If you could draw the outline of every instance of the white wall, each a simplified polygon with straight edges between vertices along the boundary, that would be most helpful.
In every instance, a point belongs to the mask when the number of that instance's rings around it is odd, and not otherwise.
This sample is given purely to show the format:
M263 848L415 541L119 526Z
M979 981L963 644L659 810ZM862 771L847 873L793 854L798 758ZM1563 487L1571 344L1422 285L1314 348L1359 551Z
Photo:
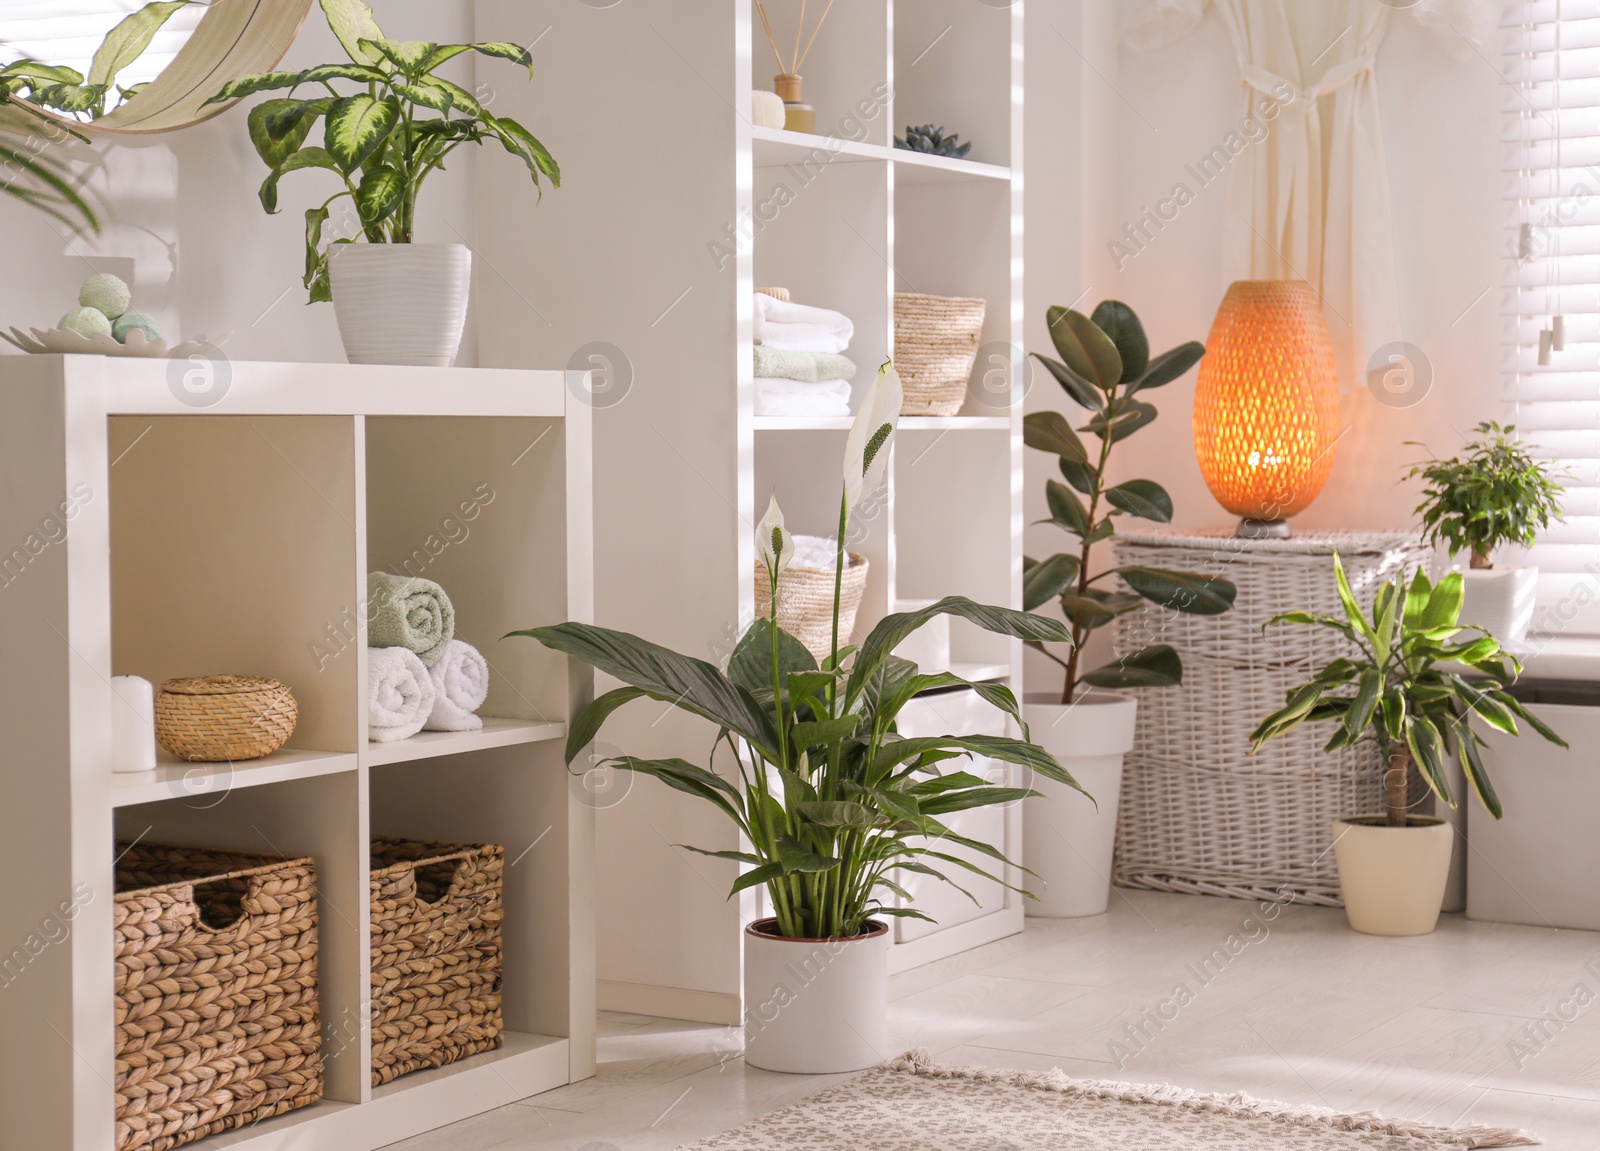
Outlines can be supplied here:
M73 306L81 280L99 270L132 277L135 306L154 317L166 332L181 335L235 333L223 351L232 358L343 362L331 304L307 305L300 281L304 263L303 212L335 192L332 174L314 171L291 174L280 185L280 214L267 217L256 196L266 170L248 140L243 109L238 107L193 128L149 137L123 137L73 149L93 169L92 182L105 201L106 226L98 237L75 242L46 217L0 196L0 236L4 236L5 262L0 272L0 326L51 327ZM472 160L463 157L429 180L420 200L419 240L470 241L477 234L471 188ZM412 0L383 0L376 12L385 32L396 38L427 38L441 43L469 39L472 33L471 6ZM345 59L315 3L283 67L296 68ZM516 66L496 61L482 73L495 84L518 83ZM464 56L452 78L471 86L473 65ZM469 330L462 362L470 362L477 341Z

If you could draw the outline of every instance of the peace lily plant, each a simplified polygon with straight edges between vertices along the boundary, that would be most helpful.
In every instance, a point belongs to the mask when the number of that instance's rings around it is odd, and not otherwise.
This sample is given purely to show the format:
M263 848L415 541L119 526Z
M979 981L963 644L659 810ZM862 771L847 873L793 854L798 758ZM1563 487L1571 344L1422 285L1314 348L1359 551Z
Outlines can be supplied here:
M1025 800L1036 792L987 780L960 767L962 756L984 757L1073 789L1078 785L1053 756L1028 741L1016 698L1003 684L972 683L947 672L928 674L891 652L936 614L961 617L993 633L1029 641L1067 642L1061 622L951 596L923 610L886 615L859 645L841 645L837 619L850 511L883 481L902 405L901 384L892 364L883 365L848 435L842 474L831 649L820 665L799 640L776 625L779 576L795 555L775 494L757 530L757 547L772 590L771 617L752 624L723 669L623 632L572 622L518 632L616 678L626 685L601 695L575 718L566 746L568 764L582 755L614 712L635 700L650 698L711 722L718 732L708 764L622 755L607 762L698 797L723 812L744 843L738 850L687 848L743 866L729 893L763 887L773 916L747 934L747 1003L769 1000L772 989L762 985L761 946L797 940L849 941L886 940L879 917L926 919L900 881L912 874L960 886L952 876L964 870L1007 884L1008 859L995 846L957 833L945 820L955 812ZM796 1054L793 1015L752 1030L746 1058L776 1070L837 1069L855 1061L858 1035L885 1050L886 950L862 978L878 991L859 990L830 1033L842 1049ZM923 691L968 687L1019 725L1023 738L976 735L908 738L897 733L896 717ZM828 1010L829 996L818 990L809 1004L808 1018ZM845 982L843 959L818 984Z

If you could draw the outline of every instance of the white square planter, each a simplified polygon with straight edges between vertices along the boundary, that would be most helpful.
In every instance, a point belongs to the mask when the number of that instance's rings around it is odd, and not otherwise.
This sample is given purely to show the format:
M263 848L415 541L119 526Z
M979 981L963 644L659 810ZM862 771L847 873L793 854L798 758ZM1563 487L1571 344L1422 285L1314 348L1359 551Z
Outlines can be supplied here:
M1594 882L1600 871L1600 835L1596 835L1596 813L1600 813L1600 775L1595 752L1600 745L1600 707L1529 703L1528 708L1569 743L1570 751L1549 743L1525 728L1518 738L1485 729L1484 762L1505 809L1504 818L1497 821L1469 797L1462 805L1468 809L1467 917L1477 920L1600 931L1600 889Z

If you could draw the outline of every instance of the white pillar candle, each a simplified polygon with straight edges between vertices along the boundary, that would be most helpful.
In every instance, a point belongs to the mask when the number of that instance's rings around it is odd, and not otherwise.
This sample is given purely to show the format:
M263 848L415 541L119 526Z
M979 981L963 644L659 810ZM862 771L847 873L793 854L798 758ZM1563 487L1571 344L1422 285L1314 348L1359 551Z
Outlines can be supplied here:
M117 772L134 772L152 770L157 766L154 718L154 689L150 681L136 676L116 676L111 680L114 696L112 703L112 771Z

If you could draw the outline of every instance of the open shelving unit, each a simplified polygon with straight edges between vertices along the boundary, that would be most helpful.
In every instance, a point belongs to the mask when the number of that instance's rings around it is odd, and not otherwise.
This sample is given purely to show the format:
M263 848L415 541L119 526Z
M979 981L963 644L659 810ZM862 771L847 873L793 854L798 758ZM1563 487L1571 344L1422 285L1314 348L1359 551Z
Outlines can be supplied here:
M210 393L185 390L186 361L41 356L0 358L0 538L16 542L0 593L0 710L13 734L0 827L10 935L0 961L0 1146L109 1151L114 1146L113 908L116 841L146 841L315 858L319 876L319 995L324 1044L323 1102L194 1144L265 1151L365 1151L594 1074L593 809L579 800L562 757L568 715L592 694L591 673L526 640L498 642L508 630L592 616L591 410L571 397L583 387L565 373L214 361ZM505 846L504 1045L499 1050L371 1087L368 843L378 835ZM378 567L437 580L457 604L457 635L481 649L493 668L484 730L370 744L366 735L365 574ZM190 764L166 756L152 773L110 772L111 676L167 677L223 673L270 675L294 691L300 720L288 744L273 755L240 763ZM66 931L41 932L74 893L90 893ZM62 531L40 527L67 506L74 508Z

